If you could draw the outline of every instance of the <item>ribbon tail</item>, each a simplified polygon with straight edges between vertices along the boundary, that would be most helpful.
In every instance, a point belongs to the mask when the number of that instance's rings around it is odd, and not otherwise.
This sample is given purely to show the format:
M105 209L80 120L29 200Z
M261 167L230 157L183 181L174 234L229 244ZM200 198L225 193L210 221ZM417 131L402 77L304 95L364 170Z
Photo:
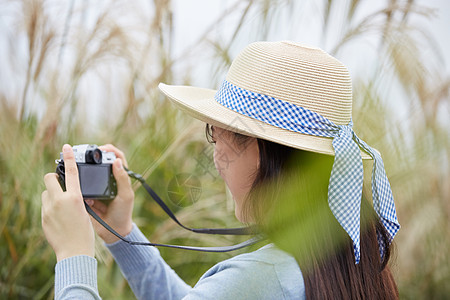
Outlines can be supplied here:
M395 206L391 187L385 171L384 164L380 154L371 147L369 146L363 141L356 137L358 144L370 154L374 160L372 175L372 190L373 206L382 223L389 235L389 243L391 243L400 228L400 225L397 218ZM387 246L379 233L378 234L378 241L380 249L380 254L383 258L385 251L385 247Z
M372 175L372 184L374 207L389 235L389 242L391 242L400 228L400 225L397 218L395 205L392 192L391 187L386 174L383 161L380 155L374 150L374 165Z
M360 211L363 181L363 170L361 154L358 145L353 141L351 127L347 126L343 126L338 136L333 139L333 146L335 150L335 158L330 178L328 190L328 198L329 206L334 216L351 238L353 242L354 251L356 264L358 264L360 259Z

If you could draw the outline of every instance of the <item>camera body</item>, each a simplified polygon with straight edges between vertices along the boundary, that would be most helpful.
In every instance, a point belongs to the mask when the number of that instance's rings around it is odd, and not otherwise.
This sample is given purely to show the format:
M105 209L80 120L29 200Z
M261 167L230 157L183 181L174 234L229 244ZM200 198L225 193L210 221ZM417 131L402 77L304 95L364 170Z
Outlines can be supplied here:
M80 185L83 198L88 199L110 200L115 198L117 194L117 185L112 172L112 165L117 156L112 152L101 151L97 145L90 144L74 145L73 148L74 154L78 169ZM65 191L65 170L63 158L63 154L60 152L60 159L56 161L57 165L56 172L59 176L59 183Z

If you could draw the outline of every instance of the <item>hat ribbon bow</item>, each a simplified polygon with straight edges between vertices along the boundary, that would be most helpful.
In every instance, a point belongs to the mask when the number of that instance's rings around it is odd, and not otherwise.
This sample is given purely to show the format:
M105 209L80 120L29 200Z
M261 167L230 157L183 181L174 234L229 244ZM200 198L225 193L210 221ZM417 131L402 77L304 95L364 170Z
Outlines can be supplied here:
M363 181L363 167L360 147L374 159L372 174L372 189L373 207L390 236L389 244L400 228L397 216L391 188L385 170L381 155L357 136L352 128L353 124L352 120L346 125L337 125L321 115L310 110L279 99L240 88L225 80L215 95L215 100L222 105L236 112L280 128L304 134L333 138L332 144L335 151L335 157L330 177L328 189L328 201L330 209L337 220L353 241L355 260L358 265L360 258L360 211ZM385 246L383 240L378 236L381 257L383 257Z

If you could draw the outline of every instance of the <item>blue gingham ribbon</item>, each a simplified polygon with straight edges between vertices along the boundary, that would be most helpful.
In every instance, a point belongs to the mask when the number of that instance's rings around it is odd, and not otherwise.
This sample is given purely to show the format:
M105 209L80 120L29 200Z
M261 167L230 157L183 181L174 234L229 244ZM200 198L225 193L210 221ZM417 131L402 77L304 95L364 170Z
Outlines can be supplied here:
M352 128L352 121L347 125L336 125L325 117L307 109L269 96L256 93L238 87L225 80L215 96L216 101L229 109L271 125L288 130L305 134L333 138L332 144L335 151L335 157L328 188L328 201L330 209L340 224L349 235L353 242L356 264L360 259L360 210L363 181L363 168L360 148L367 152L374 160L372 175L372 186L373 206L382 223L389 233L391 242L401 226L398 222L391 188L385 172L383 161L380 154L357 137ZM383 257L385 246L382 240L378 235L381 257Z

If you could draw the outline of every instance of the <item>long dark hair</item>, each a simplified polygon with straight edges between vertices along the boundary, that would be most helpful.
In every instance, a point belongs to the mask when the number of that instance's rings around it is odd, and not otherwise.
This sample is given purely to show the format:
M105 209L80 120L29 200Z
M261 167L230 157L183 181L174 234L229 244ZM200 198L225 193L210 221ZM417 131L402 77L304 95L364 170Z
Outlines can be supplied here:
M329 178L334 157L296 149L257 138L259 149L260 165L250 192L244 204L244 213L261 226L273 242L280 248L292 254L296 259L302 272L307 299L398 299L398 292L395 282L388 266L392 248L389 242L389 236L370 204L370 193L364 193L361 202L361 258L359 264L355 264L352 241L334 217L328 206L327 195ZM234 140L238 146L245 145L249 137L234 132ZM381 257L378 240L385 245L385 249ZM211 135L208 124L206 128L207 137Z

